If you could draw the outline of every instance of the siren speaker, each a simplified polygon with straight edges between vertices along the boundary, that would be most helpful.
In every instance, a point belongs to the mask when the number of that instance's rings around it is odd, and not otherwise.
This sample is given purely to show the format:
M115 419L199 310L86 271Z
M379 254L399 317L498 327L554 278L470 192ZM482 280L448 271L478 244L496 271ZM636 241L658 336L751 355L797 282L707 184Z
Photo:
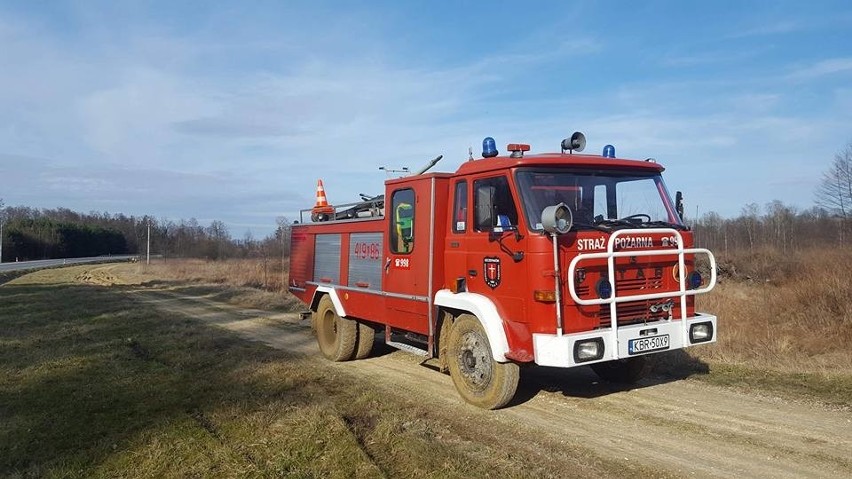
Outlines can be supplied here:
M586 144L586 139L583 133L579 132L574 132L570 138L563 139L561 145L563 152L567 150L573 152L573 151L580 152L585 148Z

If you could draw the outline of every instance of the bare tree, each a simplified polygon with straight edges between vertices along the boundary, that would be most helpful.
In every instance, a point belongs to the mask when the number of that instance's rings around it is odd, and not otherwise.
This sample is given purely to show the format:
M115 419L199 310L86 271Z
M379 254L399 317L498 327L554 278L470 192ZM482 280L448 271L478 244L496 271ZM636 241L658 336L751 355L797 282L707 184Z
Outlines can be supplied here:
M778 248L786 251L788 247L793 247L794 237L792 234L797 214L794 207L785 205L780 200L774 200L768 204L767 202L765 220L771 237L769 240Z
M845 220L849 219L852 214L852 141L842 151L836 154L831 166L824 174L821 182L816 189L816 203Z
M760 217L760 207L755 203L750 203L742 208L741 218L743 221L747 234L750 251L753 250L757 237L757 231L760 226L759 215Z

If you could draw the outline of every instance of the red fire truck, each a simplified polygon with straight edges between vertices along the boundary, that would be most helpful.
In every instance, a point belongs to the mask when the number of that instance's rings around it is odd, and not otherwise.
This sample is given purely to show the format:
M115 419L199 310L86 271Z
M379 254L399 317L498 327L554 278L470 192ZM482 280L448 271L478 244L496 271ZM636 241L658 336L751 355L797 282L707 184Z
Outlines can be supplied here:
M484 140L482 158L464 162L455 173L425 173L440 157L414 175L385 181L385 194L347 205L329 206L320 190L318 204L292 227L289 290L309 306L321 353L333 362L368 357L378 330L390 346L439 360L441 370L448 371L460 395L475 406L494 409L506 405L516 392L520 366L532 364L565 368L588 365L604 380L635 383L648 370L648 354L716 342L716 316L694 311L694 296L711 290L716 282L716 263L711 251L692 247L692 233L682 220L682 204L672 202L661 175L664 168L652 159L641 161L616 158L614 146L607 145L601 156L581 154L586 138L577 133L562 141L560 153L531 155L527 144L508 144L509 155L499 156L492 137Z

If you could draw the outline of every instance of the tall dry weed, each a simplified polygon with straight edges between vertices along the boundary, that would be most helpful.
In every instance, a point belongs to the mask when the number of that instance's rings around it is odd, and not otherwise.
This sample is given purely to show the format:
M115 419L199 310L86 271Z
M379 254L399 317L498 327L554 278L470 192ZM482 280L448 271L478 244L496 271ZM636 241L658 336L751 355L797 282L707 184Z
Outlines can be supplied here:
M852 250L807 250L791 252L764 250L754 253L739 252L721 260L723 275L716 290L698 300L699 309L719 316L719 340L717 344L694 350L699 356L723 362L756 364L770 369L803 372L847 371L852 370L852 291L849 273L852 269Z
M194 259L186 259L170 260L150 265L151 271L166 279L223 284L232 286L256 288L272 292L287 293L287 279L289 268L289 257L283 260L259 259L236 259L213 261Z

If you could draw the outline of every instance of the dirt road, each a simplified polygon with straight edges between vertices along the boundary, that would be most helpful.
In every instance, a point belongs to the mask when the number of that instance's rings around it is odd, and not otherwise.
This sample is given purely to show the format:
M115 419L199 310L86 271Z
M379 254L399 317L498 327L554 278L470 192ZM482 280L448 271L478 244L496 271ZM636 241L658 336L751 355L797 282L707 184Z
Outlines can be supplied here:
M377 356L365 360L330 364L320 357L308 325L295 315L237 308L202 297L186 295L170 289L138 288L132 294L154 308L197 318L273 347L316 357L317 361L358 378L360 383L442 408L462 421L474 416L492 427L482 437L509 443L522 431L541 442L518 441L511 447L539 448L542 455L559 454L559 448L583 445L599 456L642 465L665 475L699 477L852 477L852 413L811 404L799 403L707 385L697 380L648 380L629 391L600 383L587 367L568 371L539 368L523 369L517 405L498 411L481 411L464 403L456 393L449 377L436 371L433 362L420 363L418 358L378 347Z

